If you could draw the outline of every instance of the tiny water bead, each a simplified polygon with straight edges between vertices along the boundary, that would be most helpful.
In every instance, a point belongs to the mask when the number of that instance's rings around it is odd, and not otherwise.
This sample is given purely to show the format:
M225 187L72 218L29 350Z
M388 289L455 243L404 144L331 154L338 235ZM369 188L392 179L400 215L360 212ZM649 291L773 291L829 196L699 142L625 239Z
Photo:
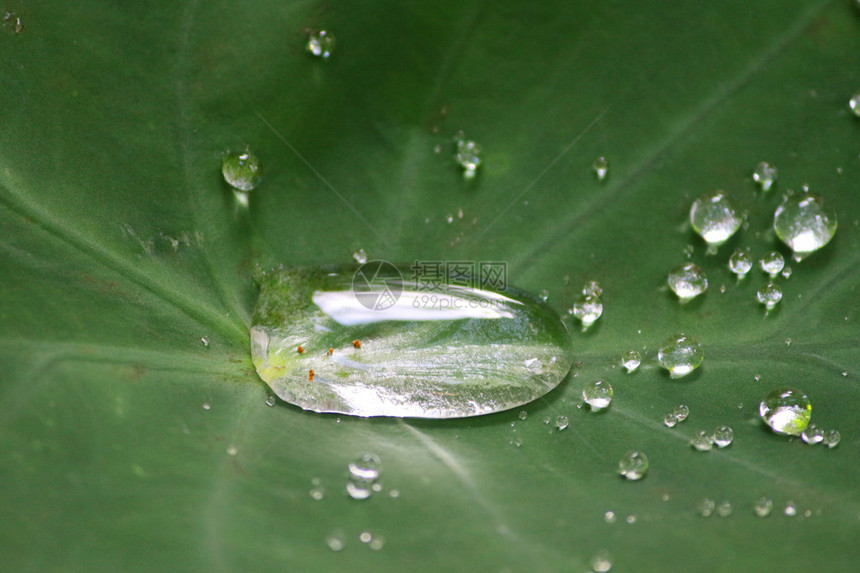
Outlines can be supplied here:
M582 323L583 329L586 329L592 325L599 319L603 311L603 304L598 295L582 295L574 304L569 312Z
M773 501L766 497L762 497L755 502L753 506L753 510L756 516L761 517L766 517L770 515L773 507Z
M855 116L860 117L860 92L853 95L849 101L849 109L853 112Z
M343 550L345 546L344 535L341 530L335 530L325 538L325 542L331 550L337 552Z
M609 161L604 157L602 156L595 159L593 163L592 167L599 181L603 181L607 177L609 169Z
M811 445L814 445L822 442L824 437L824 431L813 423L809 423L805 430L801 433L801 437L804 442Z
M752 268L753 264L753 257L746 251L740 250L736 250L731 256L729 260L729 268L737 276L739 280L743 279Z
M225 180L228 184L237 190L244 192L248 192L254 189L258 184L262 174L260 162L256 155L247 150L242 152L229 152L224 155L222 161L222 173Z
M464 168L464 178L471 179L476 175L477 169L482 164L481 155L482 151L480 145L473 141L466 138L464 132L459 132L455 135L454 140L456 147L455 157L458 164Z
M789 388L782 388L770 392L761 402L759 408L760 417L776 433L795 436L800 436L810 423L812 407L808 397L801 391Z
M696 435L691 439L690 443L693 448L699 451L710 451L714 444L713 436L706 431L703 430L696 433Z
M778 169L774 166L766 162L760 162L755 169L752 176L754 181L760 186L763 191L769 191L773 184L776 180L778 175Z
M603 293L603 289L599 282L594 280L590 280L583 286L582 290L582 294L588 296L595 296L600 297Z
M758 302L765 305L766 310L772 310L781 300L783 296L782 289L776 284L772 282L768 282L757 290L756 297Z
M635 350L630 350L622 356L621 362L623 366L628 373L632 373L638 369L641 363L642 358L640 353Z
M709 252L714 253L717 247L729 239L741 226L743 218L736 208L734 204L724 191L714 190L703 195L694 201L691 207L689 216L692 227L705 241L709 247Z
M792 271L791 267L785 266L787 267L784 267L781 273L780 273L783 278L788 279L792 276Z
M823 436L822 443L830 448L833 448L837 446L841 440L841 433L834 429L831 429L824 432Z
M721 425L714 430L713 437L713 443L720 448L724 448L732 444L734 434L732 428L725 425Z
M335 47L336 43L335 37L328 30L308 30L308 40L306 46L307 51L314 56L324 59L328 59L331 55Z
M277 397L275 395L269 394L271 395L268 395L265 402L267 406L272 407L276 405L277 401Z
M647 457L644 453L636 451L629 451L621 458L618 464L618 471L621 476L628 480L634 481L642 479L646 474L649 468L649 462Z
M778 238L791 248L795 260L799 261L826 245L834 236L838 225L836 212L829 209L819 195L807 193L788 196L775 211L773 227Z
M518 417L521 420L525 421L528 417L528 412L525 410L519 412Z
M784 509L784 515L789 516L787 517L792 517L796 516L798 511L797 507L793 501L788 501Z
M686 303L705 292L708 287L708 283L706 275L702 268L692 262L675 268L668 275L667 283L674 293L678 296L681 303Z
M689 374L703 363L704 354L699 343L687 335L680 333L665 340L658 350L658 360L663 368L669 371L671 378L679 378Z
M558 431L565 430L569 425L569 417L562 415L557 416L555 421L555 425Z
M775 278L783 268L785 263L784 258L779 252L771 251L765 255L759 260L759 264L762 270L768 274L771 278Z
M604 409L608 407L612 400L614 392L612 387L607 381L600 380L584 385L582 392L583 400L589 405L592 411L596 412Z
M609 524L612 524L616 522L616 516L615 512L610 510L611 511L606 511L604 514L604 521Z

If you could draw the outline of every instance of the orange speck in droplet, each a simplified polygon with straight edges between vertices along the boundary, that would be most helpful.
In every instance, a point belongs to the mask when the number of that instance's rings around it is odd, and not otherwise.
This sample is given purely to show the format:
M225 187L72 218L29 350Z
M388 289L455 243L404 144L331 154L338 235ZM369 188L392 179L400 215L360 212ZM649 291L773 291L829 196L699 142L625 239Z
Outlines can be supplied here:
M313 381L314 379L314 370L310 369L309 368L308 375L308 381Z
M361 348L361 341L358 339L357 339L353 341L352 344L355 348Z
M329 355L333 355L334 348L332 347L333 348L329 348L328 353Z
M298 346L297 348L297 352L300 354L303 354L304 352L304 348L302 346Z

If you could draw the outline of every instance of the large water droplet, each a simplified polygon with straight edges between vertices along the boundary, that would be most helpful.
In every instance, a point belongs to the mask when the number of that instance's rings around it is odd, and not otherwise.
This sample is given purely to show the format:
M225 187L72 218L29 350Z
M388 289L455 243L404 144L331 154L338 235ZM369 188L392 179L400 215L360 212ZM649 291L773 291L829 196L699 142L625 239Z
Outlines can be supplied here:
M222 173L226 182L234 188L240 191L248 192L254 189L258 184L262 174L261 167L259 160L254 154L247 150L243 152L229 152L224 155L222 161Z
M759 303L764 304L766 309L769 310L773 309L780 301L783 295L782 290L778 285L772 282L768 282L757 290L756 296Z
M697 264L689 263L684 265L677 267L670 272L668 276L667 283L672 290L679 298L681 303L686 303L707 290L708 284L706 275L702 269Z
M575 317L581 321L583 329L587 329L602 315L603 309L603 305L599 297L595 295L582 295L575 303L569 312Z
M592 411L599 411L606 408L610 405L614 393L612 387L608 382L601 380L596 381L585 385L582 391L583 400L589 405Z
M772 391L760 402L759 413L763 421L777 433L798 436L806 429L810 421L812 406L807 396L801 391L788 388L783 388Z
M756 167L753 173L753 178L755 182L759 184L762 190L766 191L770 190L778 175L778 171L776 167L771 165L766 162L760 162Z
M618 464L618 471L625 479L633 481L643 479L649 468L649 462L647 456L643 453L636 451L629 451L620 460Z
M729 260L729 267L732 272L737 275L738 279L739 280L743 279L753 266L753 260L751 256L748 252L741 250L736 250L731 256Z
M456 149L455 159L464 169L464 178L471 179L476 175L477 169L482 164L481 153L481 146L474 141L466 139L464 132L458 132L454 138Z
M359 266L303 267L265 273L251 329L251 353L257 372L282 400L309 410L368 416L447 418L485 414L521 406L549 392L564 378L571 366L568 349L569 336L563 323L551 308L527 294L503 285L482 285L462 274L447 276L428 287L420 276L415 278L415 267L398 267L378 260ZM306 351L297 354L298 345Z
M831 240L837 229L837 213L827 208L820 196L807 193L788 196L783 203L776 209L774 217L774 229L778 238L792 249L795 260L799 261L824 246Z
M308 30L308 41L305 47L309 53L320 58L327 59L331 56L336 44L336 39L331 33L325 30Z
M709 252L716 252L716 248L730 238L742 224L743 219L728 196L722 190L716 190L707 193L695 200L691 207L689 216L692 227L705 241L709 246Z
M690 373L703 362L704 354L699 343L685 334L681 333L665 340L658 350L658 360L663 367L668 370L672 378L680 378Z
M782 255L778 252L772 251L763 256L759 261L760 266L764 272L766 272L771 278L775 278L784 267L785 261Z
M599 181L603 181L608 174L609 168L609 162L605 157L601 156L594 160L592 167Z

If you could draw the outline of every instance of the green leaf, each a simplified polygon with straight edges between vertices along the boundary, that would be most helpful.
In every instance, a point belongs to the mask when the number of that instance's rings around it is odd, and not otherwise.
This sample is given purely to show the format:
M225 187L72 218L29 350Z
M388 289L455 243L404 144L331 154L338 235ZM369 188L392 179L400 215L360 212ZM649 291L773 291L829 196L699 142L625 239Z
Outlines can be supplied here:
M105 3L86 1L14 3L24 31L1 27L0 240L0 426L2 430L0 568L11 571L262 570L583 571L602 549L612 554L613 571L853 570L860 555L860 494L858 476L860 217L860 123L846 103L860 88L860 14L852 1L676 1L416 2L378 1ZM337 417L266 404L267 389L251 365L248 338L256 268L347 262L359 247L385 261L507 261L509 281L534 293L545 288L558 312L569 308L586 279L603 284L604 316L586 333L572 323L573 359L581 363L558 389L525 409L464 420L426 421ZM765 277L757 270L739 284L725 266L732 249L748 246L757 257L776 247L771 218L782 194L807 184L839 212L840 226L832 242L794 268L778 307L767 316L753 296ZM813 422L842 432L835 450L775 435L758 421L757 401L778 386L795 386L811 397ZM686 222L691 201L712 188L726 189L748 213L748 226L711 257ZM219 173L222 153L250 146L266 173L247 210L238 205ZM693 375L673 381L655 364L655 346L680 330L701 341L706 361ZM687 245L712 284L707 294L682 307L664 287L667 271L686 260ZM347 463L365 451L381 456L383 490L364 502L344 493ZM484 161L469 182L453 160L452 135L460 129L482 146ZM602 415L579 407L582 384L601 378L615 386L615 401ZM690 436L723 423L734 427L732 446L704 454L689 447ZM626 482L615 473L620 456L633 449L647 453L652 469L643 481ZM331 29L338 46L327 62L304 52L306 28ZM779 180L768 194L757 190L750 173L762 159L780 167ZM732 502L732 516L702 518L694 507L704 497ZM633 375L622 373L619 356L633 348L645 350L645 364ZM679 403L690 405L690 418L670 431L662 416ZM761 495L774 499L774 515L758 519L750 508ZM609 176L599 183L590 167L597 156L609 158ZM363 530L386 539L379 552L358 540ZM347 546L334 553L324 539L339 529ZM327 492L318 502L308 494L316 478ZM567 431L543 422L568 415ZM782 514L789 500L800 510L794 518Z

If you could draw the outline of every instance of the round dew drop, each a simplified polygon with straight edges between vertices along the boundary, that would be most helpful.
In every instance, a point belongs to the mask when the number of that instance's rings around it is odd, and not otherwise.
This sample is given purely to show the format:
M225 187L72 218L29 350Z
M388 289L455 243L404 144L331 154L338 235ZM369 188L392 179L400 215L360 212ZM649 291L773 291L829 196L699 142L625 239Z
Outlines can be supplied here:
M860 117L860 92L853 95L849 101L849 109L853 112L855 116Z
M766 162L760 162L756 167L753 173L753 179L761 188L764 192L770 190L778 175L778 169L774 166L771 165Z
M775 278L783 268L785 263L783 256L779 252L773 251L763 256L759 261L761 269L768 274L771 278Z
M682 333L667 339L658 350L658 360L663 368L669 371L671 378L679 378L687 375L700 366L704 358L700 343Z
M825 434L822 429L818 427L813 423L809 423L805 430L801 433L801 437L804 442L808 444L813 445L821 443Z
M832 429L824 432L823 436L822 443L830 448L833 448L837 446L841 439L841 435L836 429Z
M672 413L668 413L664 415L663 423L666 427L671 428L675 427L679 421L677 417Z
M720 448L724 448L728 446L732 443L734 434L732 428L725 425L721 425L715 429L713 436L713 443Z
M730 198L722 190L716 190L707 193L695 200L691 207L689 216L692 227L705 241L710 247L716 247L722 244L732 236L740 227L743 221L742 217L738 212Z
M766 517L770 515L773 507L773 503L772 500L766 497L763 497L757 500L753 506L753 510L755 514L759 517Z
M736 250L731 256L729 260L729 267L732 272L737 275L738 279L743 279L752 268L753 264L753 260L751 256L748 252L741 250Z
M592 166L592 167L599 181L603 181L607 177L609 169L609 165L608 160L603 156L596 158Z
M621 361L622 365L628 373L632 373L638 369L641 363L641 354L635 350L631 350L623 355Z
M556 419L555 424L556 428L560 431L565 430L569 425L569 419L567 416L559 415Z
M793 250L795 260L799 261L826 245L833 238L838 226L836 212L828 209L819 195L804 193L787 197L781 205L775 211L773 224L777 237Z
M251 152L247 150L243 152L229 152L224 155L222 161L222 174L226 182L238 191L248 192L254 189L258 184L262 173L259 159Z
M348 468L351 476L358 479L374 480L378 479L381 473L381 460L376 454L370 453L361 454L357 459L349 463Z
M811 417L812 406L807 396L801 391L788 388L783 388L772 391L760 403L759 411L761 419L775 432L779 434L798 436L808 427Z
M712 435L705 431L700 431L691 439L690 443L693 448L699 451L710 451L715 443Z
M619 474L628 480L634 481L642 479L646 474L649 468L649 462L645 454L637 451L629 451L620 460L618 464L618 470Z
M683 404L680 404L674 409L673 414L679 422L686 420L689 415L689 407Z
M336 43L335 37L329 32L325 30L311 30L308 34L308 41L305 47L309 53L317 57L324 59L328 59L331 55L335 47Z
M678 296L681 303L686 303L706 291L708 287L708 283L706 275L699 266L692 263L689 263L684 265L677 267L670 272L668 276L667 283L674 293Z
M600 297L603 293L603 289L601 285L596 280L593 280L586 282L582 289L582 294L588 296L590 295Z
M573 316L581 321L583 328L588 328L602 315L603 309L603 305L599 297L595 295L582 295L576 302L570 311Z
M586 384L582 391L583 400L590 406L591 410L596 412L607 408L611 403L613 395L613 388L609 383L602 380L598 380L594 382Z
M768 282L759 289L756 294L758 302L765 305L766 310L772 310L781 300L783 296L782 289L776 284L772 282Z

